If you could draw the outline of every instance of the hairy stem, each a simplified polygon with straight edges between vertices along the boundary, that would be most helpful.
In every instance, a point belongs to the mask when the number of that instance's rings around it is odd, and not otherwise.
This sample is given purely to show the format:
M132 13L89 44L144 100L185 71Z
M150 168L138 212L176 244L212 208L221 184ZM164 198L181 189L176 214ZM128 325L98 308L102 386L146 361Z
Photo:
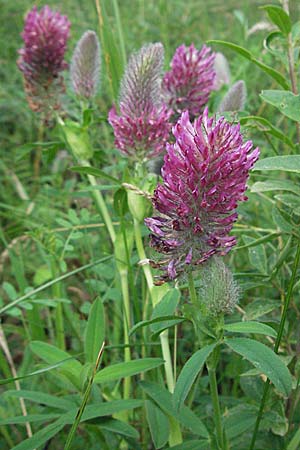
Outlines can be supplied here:
M123 320L124 324L124 342L125 346L124 351L124 356L125 362L130 362L131 358L129 343L129 338L128 334L130 326L130 300L129 296L128 275L128 271L123 269L120 273L122 291L124 312L124 316ZM124 379L124 389L123 398L126 399L130 398L131 380L130 376Z
M115 230L105 202L103 198L102 194L99 190L95 189L93 191L93 196L96 203L98 209L103 219L111 239L112 243L114 243L116 238ZM97 183L96 178L92 175L88 174L87 176L90 183L92 187L97 187ZM89 162L87 161L80 161L81 166L86 166L90 167L91 166Z
M222 450L224 449L223 440L223 430L221 416L221 410L220 408L218 392L216 374L216 369L214 368L209 368L208 366L209 381L210 385L210 392L213 406L214 414L214 419L216 431L216 433L218 445Z
M168 337L168 331L166 330L160 334L160 339L162 352L165 363L164 364L167 385L170 392L173 393L175 384L174 381L173 369ZM146 260L146 256L143 244L140 228L140 224L138 220L134 219L134 226L135 238L136 246L140 260ZM142 266L147 283L148 288L150 295L153 307L157 304L157 299L154 294L154 284L152 275L150 267L148 264L143 264ZM177 421L174 421L171 425L170 437L169 441L170 445L174 445L182 443L182 437L180 427Z

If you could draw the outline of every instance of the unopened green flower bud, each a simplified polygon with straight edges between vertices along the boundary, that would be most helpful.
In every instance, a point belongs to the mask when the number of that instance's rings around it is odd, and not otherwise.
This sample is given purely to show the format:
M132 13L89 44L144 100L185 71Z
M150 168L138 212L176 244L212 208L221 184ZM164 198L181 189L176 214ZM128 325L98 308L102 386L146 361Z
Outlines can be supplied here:
M247 93L245 82L243 80L239 80L231 87L223 99L220 105L219 104L218 112L233 111L241 111L244 109Z
M216 75L214 83L214 90L220 90L223 85L226 84L230 84L230 71L228 62L226 58L222 53L218 52L215 55L214 68Z
M217 316L223 314L228 314L233 312L234 308L238 302L240 290L234 279L231 271L226 266L221 258L215 257L209 260L203 267L201 275L202 286L200 292L200 296L206 307L210 315Z
M88 99L93 97L96 94L99 83L101 63L100 52L100 44L97 36L94 31L86 31L78 42L74 51L71 62L70 73L73 90L77 95Z

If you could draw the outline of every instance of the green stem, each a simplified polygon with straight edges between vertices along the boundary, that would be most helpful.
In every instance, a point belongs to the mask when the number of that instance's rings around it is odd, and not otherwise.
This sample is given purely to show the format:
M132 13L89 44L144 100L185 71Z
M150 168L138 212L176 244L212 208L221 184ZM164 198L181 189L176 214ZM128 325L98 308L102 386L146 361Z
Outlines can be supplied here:
M100 191L94 188L93 192L93 196L99 211L103 219L109 233L112 243L114 243L116 238L116 236L112 221L107 208L106 204ZM92 187L97 187L98 185L96 179L93 175L88 174L87 177ZM90 163L87 161L80 161L81 166L86 166L91 167Z
M104 348L105 343L103 342L98 354L98 355L94 368L93 372L90 378L86 388L82 402L73 423L65 444L64 450L68 450L71 449L71 445L81 418L87 403L92 387L95 375L96 375L98 368L100 364L101 358Z
M56 337L56 344L60 349L65 350L64 327L64 322L62 305L61 301L58 301L56 307L55 321ZM52 288L53 294L54 299L62 299L61 291L61 287L60 283L55 283ZM52 275L54 279L57 277L58 273L57 267L57 263L54 257L51 257L51 267Z
M138 255L140 260L145 260L147 259L143 243L140 229L140 225L138 221L139 220L134 219L134 229L136 246L138 253ZM156 300L157 299L153 298L152 292L154 286L153 279L150 267L147 263L142 265L143 270L147 283L153 305L153 308L156 304Z
M124 342L125 346L124 351L124 356L125 362L129 362L131 359L130 349L129 342L129 338L128 334L130 326L130 303L128 281L128 271L123 269L120 273L122 293L123 298L124 316L123 322L124 324ZM124 395L123 393L124 400L130 398L131 382L131 378L127 376L124 380Z
M214 413L214 419L216 430L217 440L218 446L222 449L224 449L223 442L223 432L221 416L221 410L220 408L218 392L216 376L216 369L214 368L208 368L209 379L210 385L210 390L213 407Z
M164 364L167 385L170 392L173 393L175 384L174 381L172 362L168 338L168 333L166 329L165 331L160 334L160 339L162 352L165 363ZM139 260L146 260L146 254L144 249L143 242L140 229L140 224L138 220L134 218L134 227L136 247L138 252ZM142 265L143 271L145 276L153 307L156 305L158 300L154 294L154 284L152 275L150 267L147 263ZM176 420L173 425L171 422L170 440L169 443L173 445L182 443L182 437L179 424Z
M277 353L280 345L284 329L288 309L292 295L300 257L300 242L298 242L295 259L293 266L292 273L288 287L288 290L285 299L278 332L274 348L274 352ZM270 381L268 378L265 384L262 398L258 414L256 421L252 438L249 450L253 450L257 436L258 431L261 420L263 415L264 409L268 396L270 385Z

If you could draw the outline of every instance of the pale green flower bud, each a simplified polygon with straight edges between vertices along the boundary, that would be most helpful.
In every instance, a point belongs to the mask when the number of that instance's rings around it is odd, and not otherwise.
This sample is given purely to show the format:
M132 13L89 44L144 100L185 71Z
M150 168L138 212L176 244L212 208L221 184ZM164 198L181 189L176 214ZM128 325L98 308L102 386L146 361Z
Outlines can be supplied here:
M74 51L72 58L70 70L71 81L74 92L79 96L89 99L95 96L99 85L101 64L100 49L100 44L97 36L94 31L86 31L78 42Z
M200 292L201 299L205 304L209 314L215 316L232 313L236 304L238 303L240 290L234 279L231 271L226 266L221 258L213 257L203 266L203 270L201 272L201 278L202 286Z
M214 90L220 90L223 85L226 84L230 84L230 71L228 62L226 58L222 53L218 52L215 55L214 68L216 75L214 83Z
M247 94L245 82L243 80L239 80L231 87L223 99L220 105L219 104L218 112L233 111L242 111L244 108Z

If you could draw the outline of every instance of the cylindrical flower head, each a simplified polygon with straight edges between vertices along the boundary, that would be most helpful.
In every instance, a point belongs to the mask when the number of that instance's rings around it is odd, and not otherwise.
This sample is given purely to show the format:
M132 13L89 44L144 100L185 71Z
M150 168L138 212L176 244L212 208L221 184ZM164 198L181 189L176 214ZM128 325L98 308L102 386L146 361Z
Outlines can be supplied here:
M239 125L232 125L226 121L224 116L217 120L208 117L208 112L206 108L204 112L192 125L188 112L184 112L172 130L177 142L167 145L167 152L162 170L163 184L159 184L154 193L153 204L160 215L144 220L151 232L151 245L159 252L168 255L159 265L165 272L164 279L174 279L179 274L187 270L188 266L202 264L214 254L225 255L236 242L235 236L228 236L237 217L236 209L238 201L244 201L248 198L244 194L247 187L246 183L250 170L259 156L259 149L252 150L252 141L243 142Z
M122 114L127 114L131 116L139 117L151 111L153 107L160 107L162 103L161 94L161 80L164 61L164 49L162 43L146 44L137 52L131 55L123 77L121 82L120 95L120 110Z
M185 110L188 110L192 116L199 115L203 110L208 100L210 92L213 90L216 73L215 75L214 64L215 54L210 51L212 50L204 45L201 50L197 50L192 43L188 48L184 44L177 48L171 63L171 70L165 74L163 81L163 90L166 102L173 110L175 113L179 114Z
M67 64L64 59L67 41L69 36L70 23L67 17L53 11L48 6L44 6L39 13L36 6L27 14L24 30L22 36L24 43L24 47L19 52L18 67L22 71L25 82L25 89L27 94L30 107L36 111L40 111L49 103L55 108L57 100L57 94L63 90L63 82L60 73L67 68Z
M79 96L89 99L95 96L99 84L101 64L100 49L100 44L96 34L94 31L86 31L76 45L72 58L70 69L71 82L75 93Z
M215 54L214 67L214 68L216 75L213 88L214 90L218 90L225 84L230 84L230 70L228 62L226 58L222 53L218 52Z
M232 313L239 300L240 290L234 279L231 271L226 266L221 258L214 257L209 260L209 263L203 266L203 270L201 272L201 282L200 297L205 304L210 315L217 316L221 314L228 314Z
M244 80L240 80L235 83L231 87L223 99L218 108L218 112L225 112L242 111L244 108L246 100L247 92L246 86Z
M163 59L164 53L162 44L158 43L145 45L139 52L132 55L130 59L121 83L120 98L120 116L113 107L109 113L109 121L114 129L116 147L124 154L139 160L156 156L163 151L170 132L171 126L169 122L171 111L162 103L161 88L161 75L163 64Z

